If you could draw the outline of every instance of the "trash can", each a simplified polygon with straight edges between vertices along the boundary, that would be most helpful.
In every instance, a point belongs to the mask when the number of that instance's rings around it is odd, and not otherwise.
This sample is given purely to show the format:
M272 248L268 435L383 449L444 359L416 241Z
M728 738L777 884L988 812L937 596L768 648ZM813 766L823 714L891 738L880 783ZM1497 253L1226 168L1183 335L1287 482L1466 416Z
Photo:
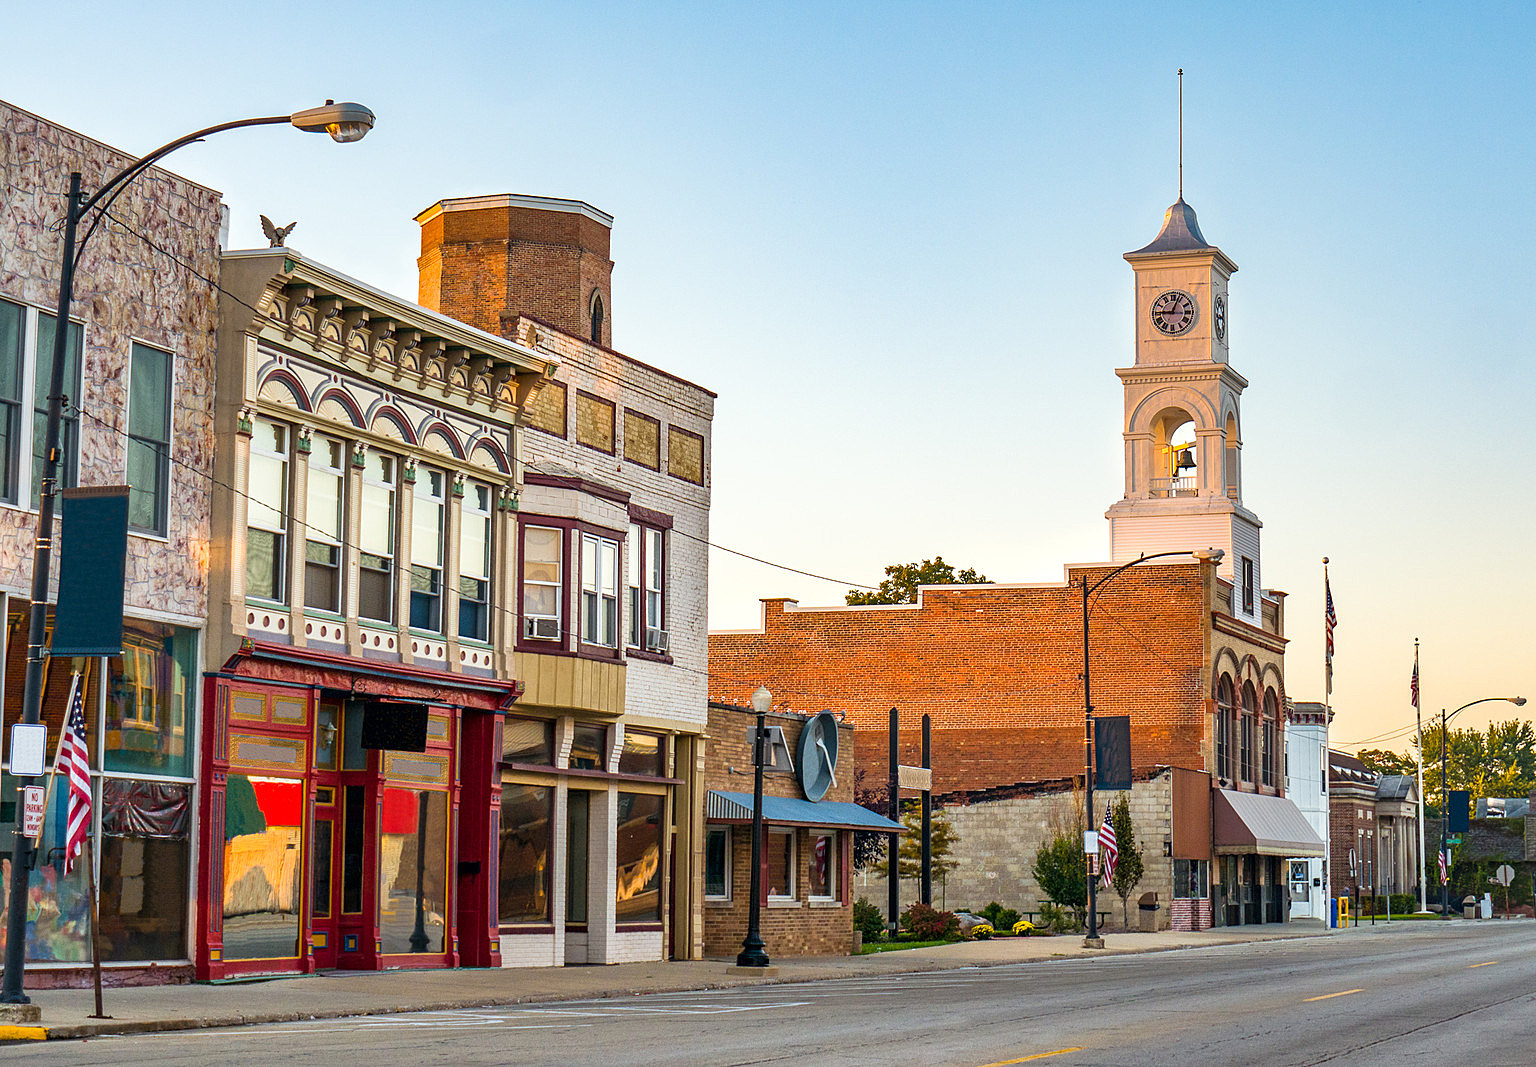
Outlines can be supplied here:
M1463 917L1467 919L1473 919L1477 918L1477 897L1468 894L1463 900L1462 905Z
M1156 932L1157 928L1159 907L1157 895L1154 891L1141 894L1138 903L1140 932Z

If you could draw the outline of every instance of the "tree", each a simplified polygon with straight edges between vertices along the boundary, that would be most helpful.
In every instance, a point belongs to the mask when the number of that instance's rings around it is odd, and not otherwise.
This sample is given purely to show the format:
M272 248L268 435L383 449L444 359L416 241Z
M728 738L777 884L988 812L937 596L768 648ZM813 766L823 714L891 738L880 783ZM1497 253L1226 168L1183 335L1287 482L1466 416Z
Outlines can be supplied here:
M1128 804L1128 794L1122 792L1112 812L1111 823L1115 834L1118 858L1111 880L1111 886L1122 901L1123 923L1129 929L1128 910L1128 898L1142 879L1144 871L1143 859L1137 844Z
M855 831L853 841L851 865L855 871L865 871L885 856L887 849L887 835L876 831ZM888 809L888 790L885 786L871 787L865 782L867 778L865 768L855 768L854 777L854 802L874 812L885 813Z
M951 858L959 837L945 811L939 809L932 811L930 833L930 868L932 876L941 876L958 866L958 860ZM909 808L902 815L902 822L909 832L902 836L898 849L898 872L902 879L913 880L921 877L921 810ZM888 876L889 864L888 859L882 859L872 867L882 877Z
M940 555L930 560L924 560L919 563L890 565L885 568L886 577L875 591L850 590L845 598L848 605L916 603L918 585L985 584L989 580L971 567L957 573Z
M1411 754L1404 755L1389 750L1373 749L1362 749L1356 755L1367 770L1383 775L1406 775L1410 777L1417 776L1417 762Z
M1441 773L1442 736L1437 722L1426 722L1424 734L1424 782L1426 815L1441 816L1441 803L1445 788L1469 790L1473 799L1492 797L1522 797L1536 789L1536 730L1529 721L1509 720L1491 724L1485 732L1472 728L1451 730L1445 746L1446 764L1445 781ZM1382 773L1417 774L1417 765L1411 753L1401 755L1387 750L1363 750L1357 755L1368 768Z
M1070 907L1080 915L1086 907L1087 899L1086 868L1081 833L1074 837L1064 834L1057 834L1043 843L1037 851L1032 873L1040 888L1051 901Z

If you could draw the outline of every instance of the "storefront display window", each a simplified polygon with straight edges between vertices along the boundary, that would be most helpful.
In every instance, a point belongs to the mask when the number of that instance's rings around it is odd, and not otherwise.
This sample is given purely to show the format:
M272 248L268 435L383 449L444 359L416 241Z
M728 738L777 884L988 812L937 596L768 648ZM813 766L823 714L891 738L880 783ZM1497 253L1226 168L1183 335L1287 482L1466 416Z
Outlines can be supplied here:
M104 960L127 961L179 958L186 954L186 926L190 854L191 786L182 784L105 779L102 784L102 838L99 906Z
M769 829L766 834L766 852L768 895L771 899L795 900L795 830Z
M664 750L661 737L655 734L626 730L624 736L619 762L619 773L659 777L664 776L665 769L663 763Z
M69 874L64 874L63 853L65 838L65 798L68 790L55 788L50 796L43 831L38 843L35 868L30 872L27 918L27 960L43 962L86 962L90 961L87 867L82 857L78 858ZM8 849L0 861L4 894L0 899L0 949L4 945L11 873L10 853ZM13 796L17 781L7 774L0 783L7 797Z
M836 833L814 833L811 837L811 852L809 868L809 896L813 899L833 899L837 894L838 843Z
M499 850L499 919L501 923L543 922L549 919L550 865L553 789L549 787L503 783L501 797L502 811Z
M507 716L503 727L502 742L502 760L506 762L548 766L552 765L554 748L553 733L554 723L549 720L530 719Z
M123 658L108 661L105 746L105 771L110 772L135 772L188 778L192 773L193 719L189 716L190 682L195 676L196 636L193 631L165 624L127 620L124 625Z
M620 922L658 921L660 917L660 883L663 800L662 795L618 792L616 865L616 919Z
M605 726L578 724L573 728L573 737L569 760L569 766L574 769L606 770L607 743L607 730Z
M712 828L706 831L705 860L705 882L704 895L707 900L725 900L730 898L730 847L731 831L727 828Z
M379 922L383 954L446 952L448 812L447 796L444 792L390 786L383 789L379 861Z
M290 958L298 956L303 848L304 783L300 780L230 773L227 782L224 845L223 955L228 960Z
M1205 860L1196 860L1174 859L1173 864L1173 891L1175 899L1203 899L1209 896L1209 863Z
M589 877L591 864L590 849L590 829L591 793L583 790L570 790L567 795L567 836L566 921L575 927L587 924L590 886Z

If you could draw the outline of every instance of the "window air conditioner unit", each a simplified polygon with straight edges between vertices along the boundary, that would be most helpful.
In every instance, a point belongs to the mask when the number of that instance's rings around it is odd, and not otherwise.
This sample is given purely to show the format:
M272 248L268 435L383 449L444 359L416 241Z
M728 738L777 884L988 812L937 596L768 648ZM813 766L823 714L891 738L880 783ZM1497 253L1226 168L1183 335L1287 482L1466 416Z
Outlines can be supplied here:
M545 640L558 640L560 636L560 621L556 618L524 616L524 637Z
M669 631L660 628L646 627L646 645L648 650L658 652L667 652L669 647Z

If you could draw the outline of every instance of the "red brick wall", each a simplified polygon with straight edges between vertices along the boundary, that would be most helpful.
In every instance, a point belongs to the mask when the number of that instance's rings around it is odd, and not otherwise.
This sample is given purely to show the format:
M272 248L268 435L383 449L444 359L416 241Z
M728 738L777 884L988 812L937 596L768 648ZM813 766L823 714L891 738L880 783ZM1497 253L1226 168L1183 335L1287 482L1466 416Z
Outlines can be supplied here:
M1080 774L1084 764L1081 597L1074 586L979 586L924 590L921 606L792 610L793 601L765 600L765 632L710 634L711 699L744 705L756 685L767 684L778 706L846 711L858 732L856 762L869 786L885 781L888 711L901 709L901 761L918 763L921 715L933 716L935 791L949 791ZM1200 565L1179 563L1128 569L1098 594L1091 617L1092 693L1096 715L1131 715L1133 764L1139 769L1161 764L1207 770L1207 723L1212 707L1206 662L1210 648L1209 597ZM1087 569L1090 581L1109 568Z
M611 347L612 298L609 228L581 214L567 211L495 206L469 210L452 210L437 215L422 226L418 300L423 305L497 335L522 312L583 338L590 338L589 301L594 288L603 294L605 319L600 343Z

